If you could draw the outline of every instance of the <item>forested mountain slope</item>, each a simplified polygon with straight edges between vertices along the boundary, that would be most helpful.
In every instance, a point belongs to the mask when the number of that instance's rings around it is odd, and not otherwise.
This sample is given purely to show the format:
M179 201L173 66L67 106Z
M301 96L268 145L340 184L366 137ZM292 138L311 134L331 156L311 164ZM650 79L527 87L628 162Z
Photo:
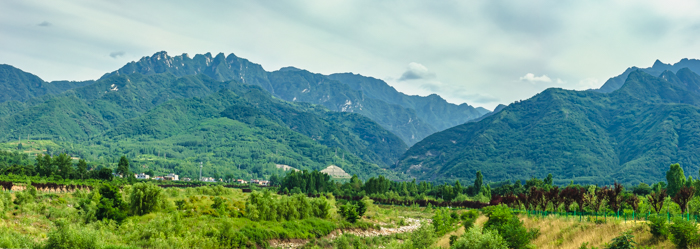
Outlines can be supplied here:
M56 94L70 89L87 85L93 83L94 81L73 82L65 81L45 82L37 76L23 71L12 66L4 64L0 64L0 103L14 100L15 101L25 101L29 99L47 94Z
M663 180L669 164L680 163L687 172L698 172L700 148L700 76L685 67L676 73L665 71L658 78L638 70L630 73L623 87L611 93L549 89L527 100L514 103L500 111L478 122L467 123L432 135L413 146L405 153L396 170L424 180L438 180L471 179L477 170L481 170L485 177L493 181L543 177L551 172L561 185L572 180L576 183L610 184L615 180L627 183L650 182Z
M233 80L259 86L276 96L288 101L299 101L322 105L333 111L359 113L373 120L398 136L407 144L412 144L437 131L442 130L478 117L489 112L482 108L474 108L465 104L459 106L448 103L437 95L425 97L405 95L396 91L382 81L366 77L342 74L327 76L290 67L271 72L267 72L259 65L231 54L227 56L220 54L213 56L209 53L192 57L185 54L171 57L164 52L160 52L148 57L144 57L138 61L129 63L117 71L107 74L103 77L136 73L144 75L169 72L177 76L203 74L220 81Z
M180 77L167 73L146 75L136 74L107 76L92 84L54 95L47 95L20 103L0 105L0 135L4 141L15 140L19 136L65 142L69 147L60 148L81 157L99 161L125 154L136 158L151 154L174 160L160 163L158 167L175 171L176 165L193 164L195 159L218 163L219 169L231 173L234 160L244 167L238 173L250 173L250 169L266 167L268 176L275 163L289 164L302 169L320 169L331 163L347 166L346 171L364 176L385 172L376 165L391 165L406 149L406 145L396 136L367 118L355 113L336 113L319 106L303 103L291 103L276 99L259 87L231 81L218 81L204 74ZM256 156L244 163L228 157L237 151L246 151L238 157Z

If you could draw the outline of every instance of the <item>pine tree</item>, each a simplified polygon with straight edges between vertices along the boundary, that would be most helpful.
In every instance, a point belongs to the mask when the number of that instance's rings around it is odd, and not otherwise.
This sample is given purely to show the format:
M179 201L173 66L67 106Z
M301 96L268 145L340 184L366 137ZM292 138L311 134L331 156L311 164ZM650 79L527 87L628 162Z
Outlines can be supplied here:
M80 159L77 166L77 172L76 172L80 178L80 179L84 179L84 178L87 173L87 164L85 160L81 159Z
M477 195L482 192L481 191L483 186L483 176L481 172L479 171L477 171L476 176L476 178L474 182L474 191L476 191L477 192L473 194L476 195Z

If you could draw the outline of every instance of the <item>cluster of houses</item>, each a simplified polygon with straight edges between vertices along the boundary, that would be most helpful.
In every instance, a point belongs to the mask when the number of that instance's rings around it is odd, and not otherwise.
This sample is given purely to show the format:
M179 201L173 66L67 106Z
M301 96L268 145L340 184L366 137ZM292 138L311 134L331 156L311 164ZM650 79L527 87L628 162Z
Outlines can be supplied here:
M144 173L135 174L135 178L141 180L146 180L151 179L155 180L174 181L180 181L178 180L187 181L191 181L191 178L184 178L180 179L178 175L172 173L165 176L156 176L152 177ZM263 180L251 179L249 184L254 184L261 186L269 186L269 181ZM202 177L201 182L217 182L216 178L210 177ZM234 182L241 184L248 184L249 182L242 179L238 179ZM218 182L224 182L224 180L219 177Z

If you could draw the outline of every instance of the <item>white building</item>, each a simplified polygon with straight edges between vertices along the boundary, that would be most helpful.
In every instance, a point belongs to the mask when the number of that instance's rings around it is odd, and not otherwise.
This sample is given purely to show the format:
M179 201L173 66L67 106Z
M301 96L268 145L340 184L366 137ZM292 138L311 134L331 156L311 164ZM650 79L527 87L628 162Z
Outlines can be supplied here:
M202 177L201 181L204 182L216 182L216 180L212 177Z
M139 173L141 174L135 174L135 178L141 180L145 180L150 179L150 176L143 173Z
M178 181L179 180L179 176L175 174L171 173L165 176L164 177L165 181L166 180Z

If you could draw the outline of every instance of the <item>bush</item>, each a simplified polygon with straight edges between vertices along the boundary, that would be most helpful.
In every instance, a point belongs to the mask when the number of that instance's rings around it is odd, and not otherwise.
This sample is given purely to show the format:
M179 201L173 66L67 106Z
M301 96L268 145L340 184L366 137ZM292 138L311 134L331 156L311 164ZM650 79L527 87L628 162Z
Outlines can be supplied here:
M79 249L98 248L98 243L97 237L94 232L87 229L77 229L71 226L65 220L58 220L56 223L56 229L48 235L48 239L45 248L56 249Z
M484 225L484 229L496 231L508 244L508 247L518 249L527 247L533 237L540 233L533 230L529 231L524 227L523 222L518 219L517 216L513 215L510 209L502 204L497 206L492 206L484 210L489 219Z
M346 204L339 207L338 213L344 218L348 221L352 223L355 223L360 217L356 210L356 206L350 204Z
M419 249L428 248L435 242L435 237L434 230L427 224L420 227L411 234L409 241L412 248Z
M37 192L36 188L31 185L28 185L26 189L24 191L18 192L15 193L15 198L14 203L17 205L22 205L35 202L36 200Z
M613 239L609 246L606 247L606 249L631 249L635 248L636 241L635 243L633 239L634 236L629 232L626 232L621 235Z
M504 249L508 248L508 243L496 232L492 230L484 230L483 233L481 228L477 226L473 226L468 230L458 239L455 242L450 248L455 249Z
M698 244L699 237L697 228L693 222L687 221L681 218L673 219L673 223L669 225L670 238L671 242L679 248L688 248L689 246Z
M665 239L668 235L669 234L666 217L659 215L653 215L649 217L649 222L647 223L650 229L651 235L652 233L653 238L658 239Z
M466 231L467 231L472 227L476 221L477 217L478 219L479 214L477 210L472 209L462 213L461 218L463 222Z
M158 186L152 184L144 183L137 183L133 185L131 190L130 203L131 201L130 209L131 213L135 215L142 215L150 213L159 210L163 207L166 200L163 189Z

